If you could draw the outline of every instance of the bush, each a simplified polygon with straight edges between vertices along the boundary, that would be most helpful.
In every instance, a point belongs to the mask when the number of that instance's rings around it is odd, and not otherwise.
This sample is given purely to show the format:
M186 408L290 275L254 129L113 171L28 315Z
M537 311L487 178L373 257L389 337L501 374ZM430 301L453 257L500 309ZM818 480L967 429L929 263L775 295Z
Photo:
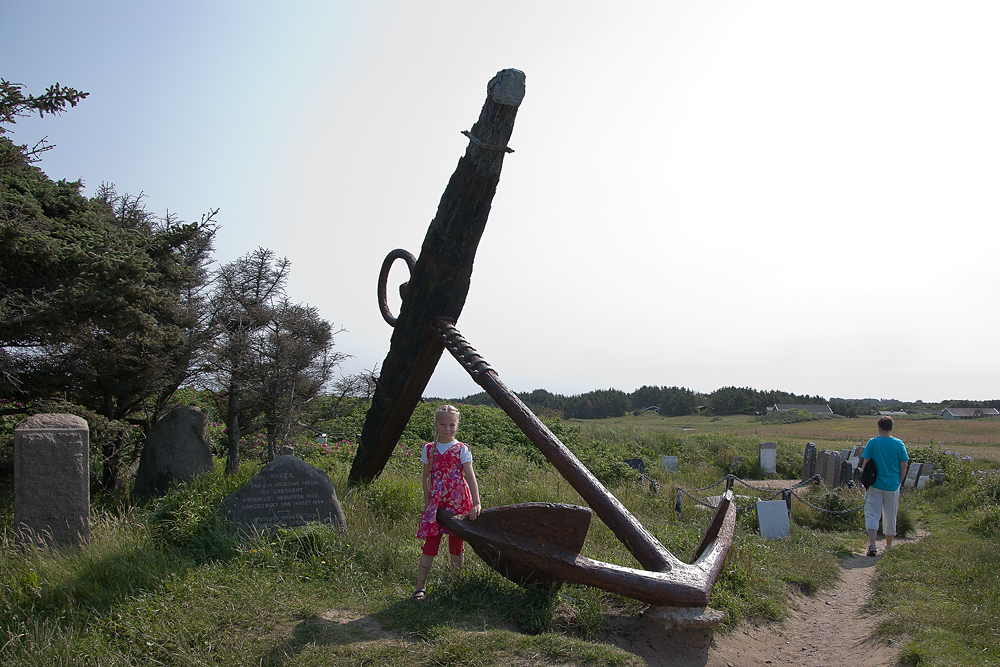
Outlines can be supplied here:
M857 509L859 505L863 506L864 501L857 492L846 488L840 488L828 490L821 486L810 487L803 497L806 501L824 511L817 511L793 499L792 508L792 517L796 524L803 527L827 531L860 531L864 529L864 519L863 508Z

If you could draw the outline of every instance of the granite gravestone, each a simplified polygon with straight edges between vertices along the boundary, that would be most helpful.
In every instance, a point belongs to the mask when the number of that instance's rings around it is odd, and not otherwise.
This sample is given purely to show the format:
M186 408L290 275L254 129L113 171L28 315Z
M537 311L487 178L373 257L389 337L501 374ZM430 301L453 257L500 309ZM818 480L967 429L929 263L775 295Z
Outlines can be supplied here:
M854 466L849 459L841 461L838 483L838 486L846 486L853 478Z
M678 468L678 456L663 455L661 458L661 466L662 468L673 472L677 472Z
M831 451L827 459L825 481L827 487L834 487L839 485L840 472L841 466L841 456L839 451Z
M759 444L759 464L764 474L776 474L776 451L777 445L773 442L764 442Z
M821 450L817 452L815 468L815 474L820 475L821 480L824 484L826 480L827 463L830 453L828 450Z
M904 481L903 486L907 488L913 488L916 486L922 465L921 463L910 463Z
M326 473L291 455L276 457L244 486L223 500L221 508L231 520L244 527L266 528L271 527L296 527L311 522L328 523L342 528L346 526L345 518L331 481Z
M78 416L63 414L38 414L29 417L16 426L14 433L14 521L18 541L44 543L53 546L65 546L87 543L90 535L89 514L89 432L87 422Z
M806 446L804 453L804 461L801 481L805 481L810 478L815 474L817 455L817 448L814 442L809 442Z
M136 477L134 492L137 496L164 495L171 484L190 481L202 474L210 473L215 469L206 434L207 419L196 406L178 406L153 425L144 444Z

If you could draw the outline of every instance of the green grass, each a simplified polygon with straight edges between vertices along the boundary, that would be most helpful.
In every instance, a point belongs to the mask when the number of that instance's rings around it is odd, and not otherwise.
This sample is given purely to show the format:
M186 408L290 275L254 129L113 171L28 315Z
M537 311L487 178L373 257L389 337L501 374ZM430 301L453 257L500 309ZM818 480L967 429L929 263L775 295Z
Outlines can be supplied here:
M520 588L499 576L469 550L464 579L452 584L444 557L434 564L424 604L410 602L420 544L414 537L421 499L415 455L434 406L421 406L382 476L367 486L347 488L351 442L326 449L301 444L299 455L330 474L349 521L346 531L319 526L239 536L215 512L222 499L256 472L260 464L245 463L237 477L227 478L218 471L142 505L125 498L94 498L91 543L82 550L23 550L13 543L9 494L3 497L0 520L0 665L516 665L545 663L581 665L641 665L639 657L600 641L612 620L635 618L641 603L578 585L566 585L556 593ZM996 659L1000 584L989 566L997 561L997 482L983 464L938 452L948 480L941 488L907 494L902 505L910 523L927 522L932 534L914 545L891 550L879 563L872 609L880 613L882 637L905 640L903 655L913 664L979 664ZM612 489L618 498L673 554L690 561L711 516L686 501L680 518L674 513L675 488L696 489L732 472L753 476L756 441L747 434L668 432L630 423L558 424L552 428ZM864 539L855 515L831 522L795 501L791 537L777 542L760 538L752 509L740 511L734 543L712 596L712 606L727 613L721 633L742 622L766 623L786 617L788 589L811 594L836 584L841 559L860 549ZM578 495L536 452L502 414L487 408L464 408L460 436L472 443L485 506L531 501L582 503ZM635 568L637 562L596 517L582 551L588 557ZM644 457L659 494L619 465L622 458ZM825 507L853 503L852 497L801 490L808 501ZM779 442L779 451L793 468L804 443ZM662 453L683 457L677 475L658 469ZM762 495L738 486L740 495Z

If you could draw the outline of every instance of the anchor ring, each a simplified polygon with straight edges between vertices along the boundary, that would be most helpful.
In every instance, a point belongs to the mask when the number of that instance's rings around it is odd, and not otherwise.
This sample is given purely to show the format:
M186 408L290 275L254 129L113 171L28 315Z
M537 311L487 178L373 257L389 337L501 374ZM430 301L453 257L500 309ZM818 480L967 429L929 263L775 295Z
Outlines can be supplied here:
M393 262L397 259L403 259L406 263L411 274L412 274L416 259L411 253L404 249L395 249L388 254L383 262L380 272L378 282L378 299L380 311L384 319L389 325L394 327L398 319L390 312L387 299L386 287L389 271ZM400 284L399 289L400 297L403 298L408 282Z

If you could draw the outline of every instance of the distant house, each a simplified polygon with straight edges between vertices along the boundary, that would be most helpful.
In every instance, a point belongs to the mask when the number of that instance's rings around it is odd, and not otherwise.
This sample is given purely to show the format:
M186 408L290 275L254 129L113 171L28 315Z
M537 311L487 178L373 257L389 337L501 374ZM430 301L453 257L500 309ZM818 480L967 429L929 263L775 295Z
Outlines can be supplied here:
M972 419L987 417L993 417L1000 416L1000 412L995 408L945 408L941 414L942 417L947 420Z
M908 414L906 411L880 411L877 413L881 416L904 416Z
M813 414L822 415L832 415L833 413L828 404L812 404L804 405L782 404L775 404L767 408L767 413L780 412L791 410L803 410Z

